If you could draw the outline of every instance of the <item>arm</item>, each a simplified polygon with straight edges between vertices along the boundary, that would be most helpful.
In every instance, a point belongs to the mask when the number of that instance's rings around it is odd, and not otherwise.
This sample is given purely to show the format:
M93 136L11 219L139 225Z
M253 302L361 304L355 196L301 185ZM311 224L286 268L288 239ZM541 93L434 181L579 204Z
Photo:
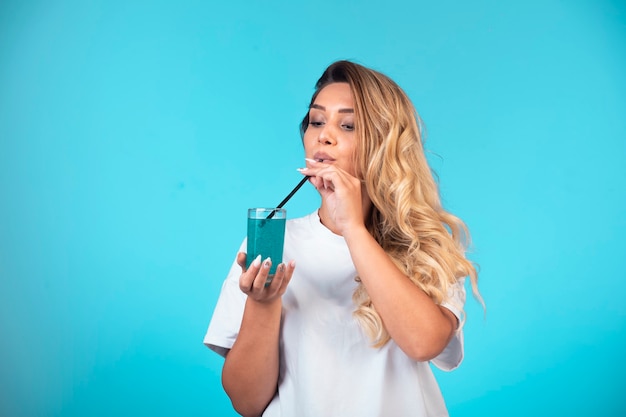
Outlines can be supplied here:
M248 271L244 271L240 279L240 287L248 296L239 334L232 348L226 357L222 373L223 386L235 409L243 416L260 416L274 396L277 388L279 369L279 338L281 311L282 307L281 298L291 277L295 265L293 261L285 265L279 265L275 276L270 285L265 288L265 283L271 262L266 261L262 263L259 258L253 262ZM238 254L238 262L244 269L245 263L245 254Z
M352 258L361 280L371 298L374 305L391 337L407 355L419 361L428 361L440 354L449 342L458 326L458 319L449 309L438 305L422 290L412 283L404 273L399 270L380 246L364 227L355 226L344 231L343 235L348 245Z
M391 337L408 356L420 361L431 360L444 350L458 326L457 318L451 311L434 303L426 293L412 283L404 273L398 269L376 240L369 234L364 223L364 213L369 210L371 203L365 193L359 180L337 166L311 161L302 173L311 177L310 181L316 188L322 197L322 207L320 211L324 224L336 233L342 235L346 241L359 276L384 324Z

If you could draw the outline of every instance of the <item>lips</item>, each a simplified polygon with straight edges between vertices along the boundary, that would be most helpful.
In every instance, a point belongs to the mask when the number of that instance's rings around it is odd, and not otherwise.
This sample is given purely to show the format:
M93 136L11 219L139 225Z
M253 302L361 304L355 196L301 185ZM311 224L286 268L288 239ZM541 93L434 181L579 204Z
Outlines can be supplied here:
M336 160L327 154L322 152L318 152L314 154L313 159L314 159L319 162L325 162L323 163L333 162Z

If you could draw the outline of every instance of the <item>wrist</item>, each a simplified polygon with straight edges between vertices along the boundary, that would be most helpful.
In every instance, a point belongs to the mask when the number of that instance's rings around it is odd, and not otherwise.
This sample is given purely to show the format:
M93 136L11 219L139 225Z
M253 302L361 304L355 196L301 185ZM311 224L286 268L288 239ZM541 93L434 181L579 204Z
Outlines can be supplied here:
M272 315L277 313L281 311L282 307L282 301L280 296L270 300L257 300L250 296L248 296L246 303L247 304L246 308L254 311L256 315Z
M370 238L372 237L367 229L364 224L355 224L344 229L342 235L348 244L352 241L360 240L366 238Z

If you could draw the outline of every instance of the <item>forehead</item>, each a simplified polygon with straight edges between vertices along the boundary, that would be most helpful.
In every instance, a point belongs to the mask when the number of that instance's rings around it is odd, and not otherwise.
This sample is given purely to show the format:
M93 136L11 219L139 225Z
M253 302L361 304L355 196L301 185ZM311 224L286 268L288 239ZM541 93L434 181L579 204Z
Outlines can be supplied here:
M348 83L341 82L339 83L332 83L324 87L318 94L315 100L315 103L326 107L336 103L341 104L345 107L346 106L352 107L353 99L352 92Z

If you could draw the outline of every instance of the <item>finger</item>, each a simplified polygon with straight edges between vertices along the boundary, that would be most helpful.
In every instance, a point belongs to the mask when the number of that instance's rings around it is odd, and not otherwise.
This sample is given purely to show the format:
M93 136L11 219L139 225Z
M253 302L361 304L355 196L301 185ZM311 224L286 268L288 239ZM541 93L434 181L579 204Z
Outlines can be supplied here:
M335 188L334 184L333 179L334 176L328 175L330 176L323 177L323 185L325 189L333 191Z
M251 291L255 278L257 275L261 266L261 256L259 255L251 264L247 271L243 272L239 280L239 284L241 291L247 294Z
M321 189L333 191L335 188L335 183L340 177L339 173L335 167L329 167L322 169L318 170L315 177L321 179L319 186Z
M326 192L332 192L342 190L348 190L353 188L353 183L360 187L360 181L355 177L340 168L333 165L327 165L324 167L308 168L301 170L302 173L310 177L309 180L314 187L321 193Z
M246 269L247 255L247 254L243 252L239 252L237 255L236 259L237 263L242 269L242 270L244 273Z
M314 176L310 176L309 178L309 182L314 186L316 190L320 190L319 189L321 185L322 179L318 177Z
M361 189L361 181L357 178L346 172L340 169L330 170L321 172L317 175L325 180L325 187L330 190L337 191L346 190L344 191L350 192L354 189Z
M295 269L295 261L291 260L284 266L283 272L278 290L279 293L282 294L284 293L291 280L293 273Z
M281 296L284 294L293 274L295 266L295 262L291 260L288 264L281 263L277 268L276 273L268 287L266 287L267 294L270 298L276 295Z
M269 295L275 294L281 286L285 275L285 264L282 263L277 266L276 271L273 277L268 277L264 286Z
M257 274L252 285L252 291L259 293L263 291L265 287L265 282L266 284L268 276L272 263L269 257L263 261Z
M316 176L321 171L327 168L331 167L336 168L333 164L324 163L311 160L307 159L307 165L303 168L296 169L301 173L308 176Z
M323 160L317 160L309 158L305 158L305 163L307 168L315 168L324 167L330 165L327 163L323 162Z

